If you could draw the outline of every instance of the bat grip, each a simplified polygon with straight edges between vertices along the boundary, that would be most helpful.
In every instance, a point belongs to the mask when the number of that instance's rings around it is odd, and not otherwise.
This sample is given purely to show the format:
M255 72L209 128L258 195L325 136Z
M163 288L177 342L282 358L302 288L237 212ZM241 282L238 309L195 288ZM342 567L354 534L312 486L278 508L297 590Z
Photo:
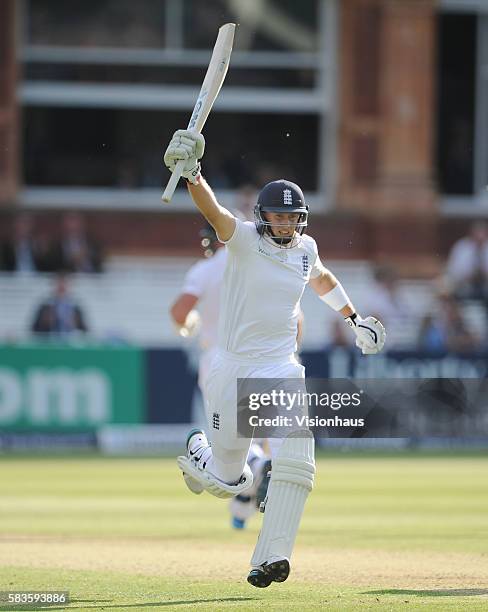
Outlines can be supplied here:
M167 203L170 202L183 171L187 160L179 160L176 165L168 182L162 197L162 200Z

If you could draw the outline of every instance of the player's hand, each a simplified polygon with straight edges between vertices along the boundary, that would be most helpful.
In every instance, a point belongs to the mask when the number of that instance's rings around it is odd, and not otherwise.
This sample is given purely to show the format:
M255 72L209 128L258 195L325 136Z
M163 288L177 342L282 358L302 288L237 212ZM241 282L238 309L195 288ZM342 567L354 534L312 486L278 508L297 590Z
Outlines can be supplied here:
M186 130L177 130L174 134L170 142L164 155L164 163L172 173L178 161L183 160L187 161L181 176L195 185L200 174L201 167L199 161L203 157L205 146L205 140L202 134Z
M185 338L191 337L195 335L199 332L201 324L201 320L198 311L192 309L188 314L185 321L184 325L178 328L179 335Z
M346 321L356 335L356 346L361 349L363 354L375 354L382 350L386 339L386 330L382 323L374 317L370 316L363 320L359 315L355 314L350 317L346 317Z

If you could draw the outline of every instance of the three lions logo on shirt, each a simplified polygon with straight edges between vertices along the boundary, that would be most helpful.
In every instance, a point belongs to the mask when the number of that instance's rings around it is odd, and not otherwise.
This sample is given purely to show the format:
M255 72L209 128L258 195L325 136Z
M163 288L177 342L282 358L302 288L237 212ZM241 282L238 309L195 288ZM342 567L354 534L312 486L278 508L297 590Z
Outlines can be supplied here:
M306 254L305 253L302 257L302 273L303 277L306 277L308 273L309 269L309 264L308 255Z

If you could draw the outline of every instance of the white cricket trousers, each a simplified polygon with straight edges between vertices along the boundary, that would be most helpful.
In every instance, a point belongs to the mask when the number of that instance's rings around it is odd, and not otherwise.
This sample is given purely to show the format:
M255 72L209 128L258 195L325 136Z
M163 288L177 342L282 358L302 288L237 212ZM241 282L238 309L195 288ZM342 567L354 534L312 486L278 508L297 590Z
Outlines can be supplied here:
M199 360L198 377L198 384L202 394L205 399L207 383L209 375L210 374L213 360L218 352L218 348L214 346L201 352Z
M237 378L266 378L271 379L294 378L305 378L305 369L296 359L294 355L268 363L258 363L242 359L219 350L214 357L206 382L205 407L208 425L208 438L211 443L213 459L210 464L210 471L218 478L230 484L238 481L243 472L252 440L247 438L237 438ZM268 438L273 458L281 445L282 440L278 438Z

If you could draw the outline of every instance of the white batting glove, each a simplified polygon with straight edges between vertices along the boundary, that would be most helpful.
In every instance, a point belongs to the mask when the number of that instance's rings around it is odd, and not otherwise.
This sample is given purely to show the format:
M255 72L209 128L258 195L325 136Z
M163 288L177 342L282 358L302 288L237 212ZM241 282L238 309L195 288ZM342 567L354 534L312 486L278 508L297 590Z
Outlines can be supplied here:
M170 142L164 155L164 163L172 173L178 161L186 159L186 163L181 176L186 179L191 183L196 184L201 171L201 167L199 161L203 156L205 147L205 140L202 134L186 130L177 130L174 134Z
M382 323L374 317L370 316L364 319L355 313L351 316L346 318L346 321L356 335L356 346L361 349L363 354L375 354L382 350L386 339L386 330Z

